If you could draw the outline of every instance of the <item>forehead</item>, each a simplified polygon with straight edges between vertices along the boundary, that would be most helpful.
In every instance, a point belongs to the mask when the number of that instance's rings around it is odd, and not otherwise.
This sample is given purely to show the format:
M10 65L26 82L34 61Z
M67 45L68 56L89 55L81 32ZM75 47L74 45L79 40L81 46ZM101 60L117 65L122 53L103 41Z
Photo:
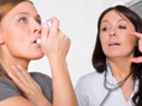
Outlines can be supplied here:
M130 22L130 21L126 16L119 12L115 10L112 10L110 11L104 15L103 19L102 17L101 23L106 21L111 22L115 22L119 20L124 20L128 22Z
M16 15L21 12L26 12L34 15L35 13L37 16L37 12L33 4L29 2L25 1L26 2L22 2L20 3L11 10L8 14L11 15Z

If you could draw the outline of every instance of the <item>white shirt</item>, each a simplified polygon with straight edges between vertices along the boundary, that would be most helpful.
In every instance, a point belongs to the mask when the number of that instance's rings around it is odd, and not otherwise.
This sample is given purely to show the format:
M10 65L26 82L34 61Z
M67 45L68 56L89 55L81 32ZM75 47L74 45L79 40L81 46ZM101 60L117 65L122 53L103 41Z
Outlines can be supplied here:
M95 71L91 73L80 78L76 87L75 90L79 105L80 106L99 106L100 104L106 96L108 92L108 91L104 86L105 70L103 73L99 73ZM112 92L111 93L108 98L105 102L103 106L133 106L132 98L134 94L138 89L138 82L137 80L134 86L134 90L131 95L128 101L125 100L123 93L120 87L119 89L118 89ZM106 77L109 83L113 84L117 84L117 82L115 78L113 77L112 72L109 66L107 68L107 75Z

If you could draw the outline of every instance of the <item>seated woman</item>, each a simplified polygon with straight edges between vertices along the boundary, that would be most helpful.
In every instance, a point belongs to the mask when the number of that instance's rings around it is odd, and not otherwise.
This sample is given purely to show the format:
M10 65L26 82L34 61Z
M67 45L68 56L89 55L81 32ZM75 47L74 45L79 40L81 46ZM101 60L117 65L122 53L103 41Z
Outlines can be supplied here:
M140 17L135 13L126 7L124 6L115 6L117 7L113 7L109 8L102 13L98 21L98 29L96 45L94 51L93 55L92 60L93 65L96 70L96 71L82 77L79 81L76 87L76 93L79 104L79 106L142 106L142 51L142 23Z
M59 28L59 20L54 17L50 19L52 22L52 27L49 33L49 26L45 23L41 27L41 19L34 6L33 3L27 0L0 0L0 64L0 106L77 106L77 102L73 88L71 82L68 71L66 60L66 56L68 52L70 45L70 39L61 32ZM51 67L52 75L52 79L48 76L40 73L34 72L29 74L27 71L28 65L30 61L42 58L45 54L47 56ZM41 38L41 44L36 42Z

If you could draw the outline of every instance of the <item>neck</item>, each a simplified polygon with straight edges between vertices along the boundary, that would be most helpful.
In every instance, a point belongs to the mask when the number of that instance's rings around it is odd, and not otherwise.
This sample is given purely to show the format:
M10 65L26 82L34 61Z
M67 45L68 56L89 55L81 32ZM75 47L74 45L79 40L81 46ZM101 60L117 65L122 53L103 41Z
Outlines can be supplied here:
M1 57L0 55L0 62L3 67L7 73L10 72L12 72L13 74L14 70L13 71L12 66L18 67L16 66L20 65L25 69L27 70L28 69L28 65L30 61L28 60L21 59L19 58L15 58L8 56Z
M7 49L6 45L0 45L0 62L3 67L7 73L10 72L14 73L14 69L13 71L12 66L18 67L16 66L20 65L25 69L27 70L29 62L30 62L30 60L25 58L20 58L20 55L19 57L17 56L12 55L8 49Z
M122 80L126 78L131 71L131 63L127 60L129 59L122 59L118 60L118 59L116 60L118 61L109 59L107 60L112 70L114 77L118 80Z

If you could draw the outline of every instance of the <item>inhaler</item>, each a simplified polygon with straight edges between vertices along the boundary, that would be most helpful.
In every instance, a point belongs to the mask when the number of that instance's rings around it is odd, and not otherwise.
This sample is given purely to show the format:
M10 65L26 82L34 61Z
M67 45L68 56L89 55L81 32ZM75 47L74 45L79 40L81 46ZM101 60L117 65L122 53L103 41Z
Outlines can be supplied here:
M46 23L47 23L49 27L49 32L51 30L52 22L53 21L47 20ZM36 43L37 42L39 45L41 43L41 39L37 39Z

